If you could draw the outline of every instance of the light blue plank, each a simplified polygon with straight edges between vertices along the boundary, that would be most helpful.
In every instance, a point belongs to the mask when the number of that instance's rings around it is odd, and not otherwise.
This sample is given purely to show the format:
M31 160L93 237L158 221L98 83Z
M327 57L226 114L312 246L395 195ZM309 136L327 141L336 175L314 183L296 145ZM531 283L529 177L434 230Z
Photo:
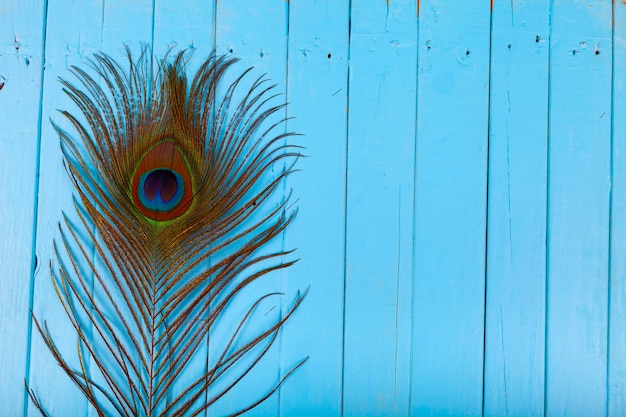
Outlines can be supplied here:
M255 78L265 73L271 84L278 83L275 93L285 93L286 88L288 3L267 0L251 3L245 0L217 1L216 18L216 44L218 53L223 54L229 53L241 60L225 78L224 88L246 69L254 65L253 70L236 94L233 103L238 103ZM261 398L280 380L281 373L280 338L254 368L228 395L218 401L210 411L211 415L224 415L238 410ZM232 333L232 326L227 323L236 324L256 299L264 294L283 291L284 275L278 272L268 274L252 284L230 305L228 314L211 335L211 342L209 346L210 360L217 357L224 340ZM291 305L293 299L285 297L278 298L271 299L258 309L257 320L247 327L249 337L255 334L265 325L280 315L281 307ZM279 396L275 394L249 412L249 416L279 415ZM283 241L278 239L262 248L262 253L269 253L283 250ZM268 127L285 116L286 112L282 111L269 118L263 126ZM273 104L285 103L285 95L275 100ZM276 194L270 204L276 203L283 197ZM285 131L283 127L275 131L276 135ZM302 358L298 356L294 360Z
M544 416L544 368L546 233L547 143L549 4L543 1L515 1L494 1L493 12L491 68L488 221L488 258L484 401L484 416L520 415L531 416Z
M61 211L73 212L72 201L72 187L63 168L58 136L49 123L50 117L66 126L55 109L71 107L69 101L62 92L56 77L69 75L65 70L69 65L81 63L84 56L90 54L99 49L101 42L102 5L100 1L83 2L77 5L67 0L49 5L47 17L46 55L44 84L42 137L39 198L36 247L41 266L36 275L34 294L34 312L40 321L46 320L58 348L67 359L79 366L76 360L77 337L62 308L51 283L49 263L53 257L52 240L58 238L57 224L61 219ZM44 344L37 330L33 328L32 341L30 382L46 410L53 415L86 415L87 405L85 400L58 365ZM31 404L28 411L29 416L40 416L39 411Z
M304 152L308 157L300 160L298 166L302 171L289 178L287 189L293 189L299 209L297 220L286 232L286 247L298 247L296 255L302 259L286 275L287 300L298 291L311 287L309 294L292 322L287 325L283 339L283 369L293 366L293 360L308 355L311 359L280 389L281 416L304 417L341 416L344 261L344 218L346 135L347 112L348 18L349 14L348 3L327 0L320 2L290 2L289 7L288 115L297 118L289 122L288 129L305 134L298 141L307 148Z
M103 5L103 15L100 29L102 34L101 45L101 50L116 59L126 71L128 67L128 60L124 46L128 44L135 59L138 57L143 45L152 46L155 35L154 21L155 13L154 6L156 1L148 0L142 0L130 2L122 0L104 0ZM96 297L104 291L99 288L99 283L95 283L93 291ZM97 412L90 406L88 412L88 417L97 417ZM104 271L104 266L100 259L96 257L96 267ZM95 381L105 384L104 378ZM92 358L91 368L96 368ZM110 310L111 315L116 314ZM99 339L96 343L100 343Z
M577 2L556 0L553 4L552 19L550 80L548 255L547 313L546 414L552 416L606 416L608 275L610 167L611 85L611 3L607 1Z
M70 109L75 115L80 113L61 91L61 86L55 81L59 76L71 78L66 68L71 64L86 68L86 58L103 49L116 57L122 57L124 41L138 46L139 41L150 42L152 34L152 5L151 1L133 2L131 7L125 6L123 2L109 0L105 2L55 3L49 10L45 84L46 88L43 104L45 121L51 117L63 127L69 126L54 108ZM39 272L35 290L35 313L42 319L47 320L59 349L68 360L78 368L77 353L77 337L62 309L50 282L48 260L53 258L52 240L59 237L56 224L61 218L61 209L76 220L72 200L73 189L62 166L62 158L59 150L58 137L50 125L46 123L43 134L41 173L42 181L40 196L37 249L42 258L46 260L46 267ZM94 410L87 406L83 397L59 368L41 341L38 335L34 335L32 362L34 385L46 408L52 415L95 415ZM31 415L39 415L32 406Z
M417 27L416 4L412 1L377 2L353 1L351 11L349 111L347 170L346 221L346 272L344 362L344 416L404 416L408 413L410 369L410 309L412 274L412 246L415 150L415 105L417 54Z
M19 416L23 414L26 400L24 385L28 364L31 279L35 261L33 257L33 226L36 203L39 128L41 121L39 102L41 87L44 9L43 3L31 1L26 2L9 0L0 5L0 88L0 124L2 131L0 138L0 170L5 178L0 184L2 220L0 226L0 281L0 391L3 399L0 403L0 415Z
M626 335L626 181L626 118L626 58L626 4L617 1L614 5L613 64L613 74L612 149L613 154L611 180L612 180L610 245L610 308L608 390L608 416L619 417L626 413Z
M418 122L415 272L413 331L413 364L412 413L416 416L455 415L478 416L482 413L484 299L485 281L486 200L489 89L490 19L490 3L433 1L420 1L418 101Z
M155 14L154 7L155 1L149 0L142 0L130 2L122 0L104 0L103 5L103 13L100 27L101 33L101 50L116 59L126 71L128 67L128 60L124 46L125 43L130 47L134 57L137 58L143 45L151 46L154 38L154 18ZM105 291L95 282L93 292L96 297ZM101 259L96 257L96 268L106 270ZM97 417L97 413L94 408L88 407L88 417ZM95 373L96 383L105 384L104 378ZM97 368L92 358L90 364L92 370ZM116 313L110 309L108 313L112 316ZM94 338L95 343L101 343L99 339Z
M213 49L215 29L213 24L214 18L215 6L213 1L198 0L187 2L183 8L177 0L156 0L155 5L155 13L153 44L154 53L160 58L169 52L171 57L183 49L192 55L187 63L187 72L190 80L200 66L205 61ZM195 355L177 377L170 392L173 397L181 393L191 384L207 373L208 343L204 343L196 351ZM208 411L206 410L199 415L208 415ZM203 396L200 401L205 401L207 396ZM200 269L210 266L204 265Z

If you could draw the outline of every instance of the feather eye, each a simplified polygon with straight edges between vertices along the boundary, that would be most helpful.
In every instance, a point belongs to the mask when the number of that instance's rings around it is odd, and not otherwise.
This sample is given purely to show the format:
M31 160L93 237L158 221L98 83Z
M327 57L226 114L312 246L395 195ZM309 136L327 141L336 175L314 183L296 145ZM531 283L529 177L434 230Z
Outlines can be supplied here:
M78 67L70 68L78 83L61 80L64 90L80 111L80 117L63 110L74 132L69 132L56 125L67 170L76 190L76 220L70 221L67 215L59 226L60 240L54 244L56 260L50 271L53 285L78 339L78 364L71 364L58 349L47 326L33 315L34 323L56 361L100 415L141 416L172 415L198 415L224 396L244 378L273 344L284 323L291 317L306 295L298 293L288 310L251 336L242 331L252 320L257 307L277 294L263 294L251 302L249 310L239 318L224 346L210 348L217 354L196 379L179 381L179 376L191 367L197 351L211 336L214 327L231 315L230 305L248 286L271 272L290 266L296 261L280 261L292 251L269 251L264 248L287 228L296 214L288 205L289 195L277 201L274 196L300 156L299 147L287 142L294 133L284 131L284 119L277 118L285 103L272 104L277 98L263 76L252 83L247 93L238 93L250 69L226 85L224 75L237 59L211 54L191 80L187 78L184 52L157 61L146 47L135 60L127 46L127 68L103 52L88 61L95 77ZM239 415L257 405L274 393L287 377L306 362L307 358L296 363L273 387L231 415ZM46 416L41 400L28 388L33 404Z
M133 200L139 212L148 218L157 221L173 220L185 213L192 203L193 199L193 185L189 168L184 157L173 141L166 139L156 145L145 153L141 159L133 176L131 192L133 196Z

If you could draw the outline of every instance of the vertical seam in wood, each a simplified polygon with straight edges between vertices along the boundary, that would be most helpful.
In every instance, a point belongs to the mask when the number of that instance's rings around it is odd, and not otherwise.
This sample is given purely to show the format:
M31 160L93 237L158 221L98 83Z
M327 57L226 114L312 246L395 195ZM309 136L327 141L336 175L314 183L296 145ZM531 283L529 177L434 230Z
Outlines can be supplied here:
M217 38L217 0L212 0L212 12L211 21L213 25L213 29L211 33L212 51L211 53L215 54L215 59L217 59L217 44L216 46ZM206 338L206 349L205 368L205 372L208 373L210 368L210 332L207 331ZM209 403L209 391L208 386L204 393L205 403ZM215 106L212 109L212 124L215 123L216 113ZM209 417L209 409L208 407L204 410L203 414L205 417Z
M217 4L217 0L213 0L212 21L213 24L212 39L213 50L217 52Z
M418 137L419 94L419 79L420 35L419 12L419 0L417 1L416 26L416 51L417 55L416 59L415 98L414 140L413 189L413 224L411 260L411 271L410 324L409 347L409 378L408 405L407 416L413 416L413 391L414 369L413 359L414 333L415 297L416 261L416 236L418 212L417 207L418 169L419 135Z
M544 390L543 406L544 410L544 417L547 415L548 405L548 340L549 294L549 272L550 262L549 258L550 242L550 166L551 160L550 156L551 136L551 55L552 47L551 43L552 33L552 21L554 5L554 0L550 0L548 23L549 28L547 41L548 45L547 86L547 107L546 140L546 207L545 226L546 230L545 239L545 254L544 317L544 378L543 382Z
M485 177L485 230L484 253L484 277L483 300L483 344L482 367L482 382L481 405L481 415L484 416L485 408L485 375L487 328L487 297L488 275L488 260L489 200L489 178L490 156L491 122L491 85L492 67L491 62L492 58L493 38L493 7L490 8L489 48L487 69L488 67L487 92L487 122L486 151L485 160L486 164Z
M30 380L30 369L32 345L33 319L32 314L34 302L34 292L35 270L36 249L38 225L39 181L41 156L41 152L43 117L43 102L44 92L45 70L46 45L47 25L48 1L44 0L43 9L41 51L41 66L40 87L38 117L36 159L35 167L36 171L35 175L34 196L33 221L31 247L31 264L29 288L29 313L27 335L27 344L25 374L25 384L28 388ZM29 397L27 388L24 393L23 415L26 417L28 413Z
M350 96L350 77L351 65L350 61L351 41L351 22L352 0L348 0L348 7L347 60L346 85L346 93L345 140L345 161L344 184L344 227L343 236L344 240L343 257L343 295L342 318L342 345L340 395L340 416L343 417L345 413L345 406L344 402L345 394L345 353L346 336L345 332L346 328L346 300L347 278L347 233L348 211L348 180L349 158L349 130L350 114L349 110Z
M101 15L100 37L100 50L102 50L104 41L104 34L105 14L105 10L106 0L102 0Z
M612 272L613 224L612 214L613 210L613 189L614 167L614 95L615 53L615 1L613 0L611 6L611 15L612 19L611 34L611 92L610 105L611 113L610 126L609 175L609 184L608 243L608 259L607 294L607 340L606 345L607 349L606 366L606 394L605 415L609 417L610 393L610 377L611 371L610 367L611 355L611 291Z
M150 43L152 51L153 55L154 54L154 50L155 44L154 46L155 32L155 22L156 4L156 0L152 0L152 7L151 28L151 39Z
M284 95L287 106L283 109L284 115L283 133L287 134L289 87L289 35L290 27L289 23L290 13L290 3L285 0L285 23L286 27L285 42L285 73L284 77L285 89ZM278 353L279 358L278 375L278 381L282 379L282 372L285 367L284 364L284 332L282 329L279 334ZM277 404L279 417L283 415L281 395L282 391L282 384L277 391ZM281 287L283 294L288 294L287 291L288 286L284 271L281 275ZM281 235L281 249L285 253L286 243L286 236L287 232L283 231ZM287 196L287 181L284 180L282 186L283 201ZM282 320L283 316L283 310L285 307L285 300L286 296L283 296L282 306L279 310L279 319ZM285 212L288 207L282 210ZM286 143L287 138L283 139ZM286 163L282 166L286 167Z

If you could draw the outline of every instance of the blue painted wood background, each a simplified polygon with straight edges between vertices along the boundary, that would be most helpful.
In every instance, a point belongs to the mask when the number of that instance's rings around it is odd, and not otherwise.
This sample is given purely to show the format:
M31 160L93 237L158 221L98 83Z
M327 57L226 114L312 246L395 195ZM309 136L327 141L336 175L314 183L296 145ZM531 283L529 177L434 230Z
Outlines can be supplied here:
M72 189L62 165L58 139L48 120L70 104L56 79L98 50L121 57L123 43L153 45L156 55L184 48L195 50L192 67L212 50L233 54L277 82L290 103L288 129L302 132L307 155L288 184L298 198L299 218L284 235L284 247L297 247L298 265L267 278L258 291L283 291L285 309L298 291L311 287L308 297L261 366L232 398L223 400L209 415L221 415L246 398L256 398L301 358L311 358L274 396L248 414L258 416L625 416L626 407L626 4L604 0L421 0L186 0L0 0L0 416L39 415L25 395L24 380L34 388L54 416L94 416L48 353L30 321L30 309L47 320L60 348L71 355L76 349L76 337L63 314L49 280L48 263L62 210L72 210Z

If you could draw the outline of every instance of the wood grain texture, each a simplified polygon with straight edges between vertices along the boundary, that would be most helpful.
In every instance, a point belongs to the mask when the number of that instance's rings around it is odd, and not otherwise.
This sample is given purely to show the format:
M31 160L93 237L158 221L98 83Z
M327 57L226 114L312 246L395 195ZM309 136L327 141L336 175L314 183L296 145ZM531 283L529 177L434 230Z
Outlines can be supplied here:
M344 279L345 174L347 120L349 3L331 0L316 2L289 2L288 65L287 95L289 120L287 130L302 133L299 143L306 147L304 158L297 163L301 171L287 179L287 189L294 191L299 210L295 223L285 233L286 247L298 247L296 254L301 260L286 271L285 282L287 299L293 298L293 294L310 286L310 292L291 323L287 324L282 338L283 369L288 368L296 358L310 354L310 360L280 389L280 416L309 417L341 414L342 394Z
M242 60L227 77L224 85L232 81L248 68L255 67L236 96L234 102L241 98L253 81L258 77L266 74L270 84L277 84L274 94L282 95L273 104L285 102L287 61L288 3L269 0L258 1L252 8L247 0L236 0L227 2L216 2L216 45L218 54L231 54ZM238 384L236 388L216 404L211 411L217 415L222 415L239 410L243 405L256 401L272 388L280 379L285 370L281 369L281 334L279 339L255 368ZM237 321L250 306L252 301L261 295L278 291L284 293L285 275L278 273L271 273L251 285L229 308L229 313ZM282 309L292 304L292 297L282 296L282 300L276 298L261 306L259 313L260 318L270 318L281 314ZM246 415L252 416L279 415L279 395L274 395ZM220 345L220 339L229 334L228 323L222 323L223 330L214 331L212 344L209 348L210 359L217 354L217 350L211 347ZM286 111L280 111L268 119L260 130L262 131L286 116ZM280 241L274 241L265 248L268 252L280 251L285 248L284 238ZM303 352L287 365L293 365L295 361L307 355ZM275 134L285 131L284 125ZM254 334L256 329L250 328L250 334ZM299 257L295 254L288 259ZM283 196L276 196L277 200Z
M0 223L0 268L0 394L9 400L0 402L0 415L22 415L25 409L24 380L29 365L30 319L29 311L32 291L32 283L36 262L33 247L35 232L34 223L37 204L38 181L39 131L41 124L40 102L42 83L42 61L44 42L45 7L37 2L5 1L0 6L0 169L4 179L0 183L2 219Z
M544 380L546 249L546 213L548 117L549 19L550 13L549 4L542 1L511 2L498 0L493 7L490 90L488 213L487 296L484 392L484 414L490 416L515 415L542 416L544 411Z
M379 2L375 8L369 1L352 1L351 17L348 116L348 137L346 185L346 265L344 351L344 415L400 416L408 414L410 358L409 353L410 329L409 315L412 278L412 246L415 144L415 107L417 32L415 3L411 1Z
M77 366L77 337L60 304L51 282L49 262L53 257L52 241L59 238L57 225L64 210L75 220L72 199L73 189L63 165L58 136L49 122L51 118L67 127L59 116L58 108L68 109L70 105L57 81L58 76L67 76L67 66L83 63L83 59L102 48L102 3L98 1L88 1L77 4L68 0L49 5L47 14L45 56L44 89L41 102L42 112L40 179L36 250L42 264L36 276L33 297L33 312L41 320L45 320L58 343L58 348ZM82 399L80 393L57 365L34 327L30 355L31 362L29 384L41 399L46 410L53 415L87 415L88 409L86 400ZM29 403L28 416L40 416L39 412ZM84 16L74 20L73 16Z
M609 309L608 384L608 416L615 417L622 415L626 409L626 349L626 279L626 122L625 116L626 112L626 44L626 4L615 2L613 14L614 29L613 33L612 100L612 152L610 234L609 290L610 294Z
M549 142L548 155L549 172L547 236L548 251L546 371L546 414L553 416L606 416L607 392L607 358L609 242L611 91L611 3L606 1L581 2L555 1L553 5L550 64Z
M456 3L437 1L421 1L420 11L417 107L417 161L415 251L415 272L412 345L413 377L411 410L414 416L481 415L482 405L486 232L490 37L491 18L489 4Z

